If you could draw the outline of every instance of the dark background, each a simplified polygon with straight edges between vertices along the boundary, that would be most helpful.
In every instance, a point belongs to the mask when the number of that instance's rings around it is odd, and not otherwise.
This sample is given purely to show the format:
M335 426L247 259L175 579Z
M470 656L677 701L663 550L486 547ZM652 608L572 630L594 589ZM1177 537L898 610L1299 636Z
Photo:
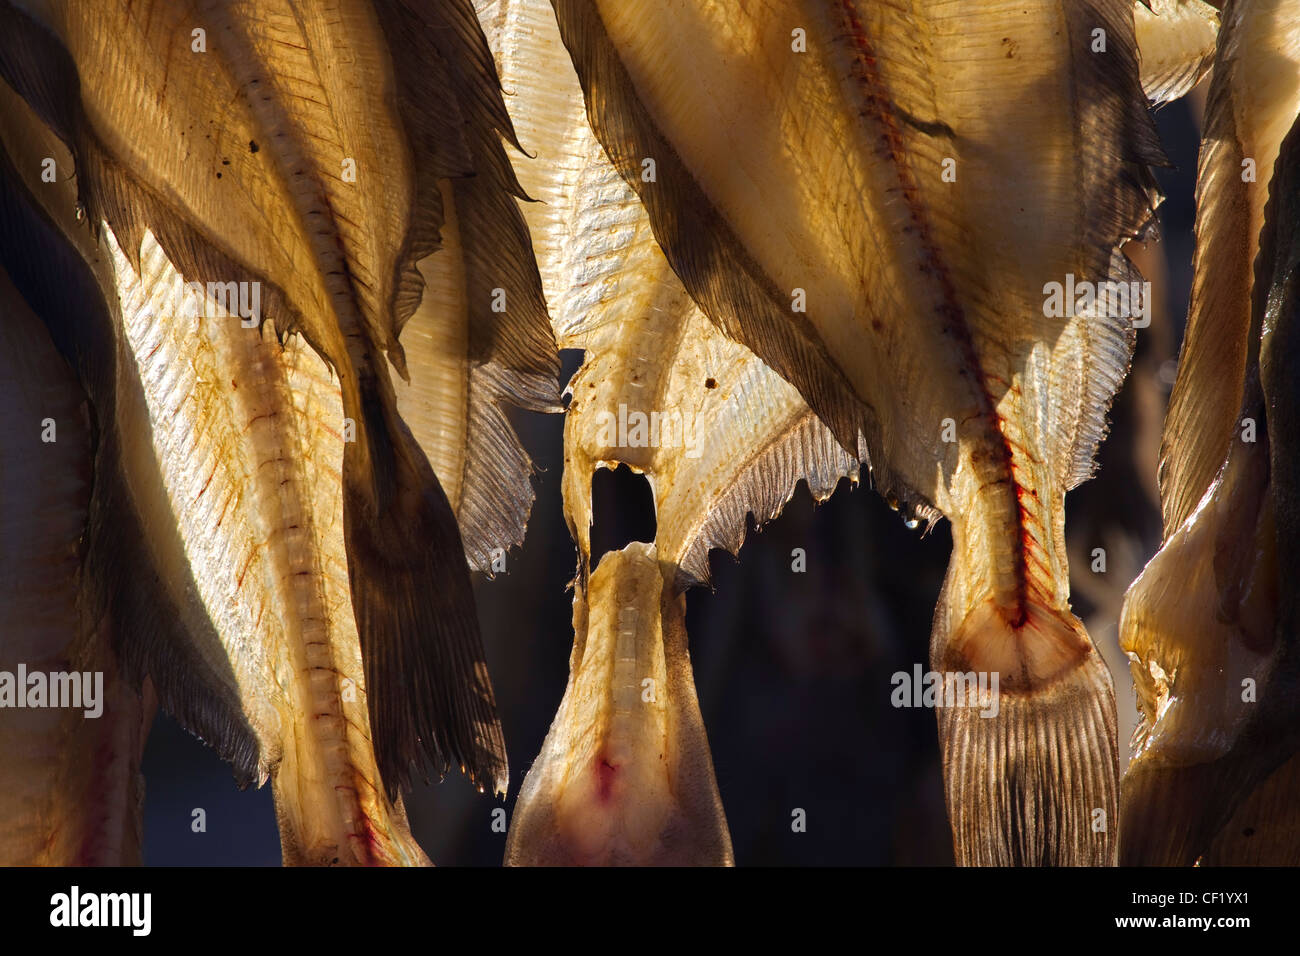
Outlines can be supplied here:
M714 593L699 588L688 597L688 625L697 689L738 865L915 865L953 862L939 774L936 724L932 711L890 706L890 675L927 661L931 617L951 548L946 522L922 539L864 483L852 491L845 480L830 501L816 508L802 484L782 516L746 541L740 560L713 552ZM1204 82L1196 93L1156 113L1172 169L1157 172L1167 198L1160 210L1162 240L1131 251L1156 291L1152 327L1138 332L1138 356L1112 412L1112 434L1101 450L1099 476L1069 495L1067 510L1074 609L1104 652L1115 676L1123 741L1135 722L1128 666L1117 646L1116 624L1124 591L1160 542L1155 473L1160 427L1173 373L1191 279L1194 174ZM546 734L565 688L572 635L570 582L577 556L563 520L560 497L562 417L521 414L515 421L538 468L537 497L524 547L508 555L508 574L475 582L483 634L509 751L511 783L507 812ZM227 765L167 717L158 716L145 755L144 861L152 865L277 865L281 860L270 789L237 791ZM437 865L498 865L506 837L491 830L491 810L502 805L455 776L406 796L414 835ZM616 509L630 488L610 475L596 489L596 527L616 546L645 533L646 516ZM1105 575L1090 572L1090 551L1099 545L1108 552ZM807 573L791 572L791 549L806 549ZM207 832L190 832L191 810L206 810ZM791 810L807 811L807 832L791 832ZM565 376L576 370L580 354L565 353Z

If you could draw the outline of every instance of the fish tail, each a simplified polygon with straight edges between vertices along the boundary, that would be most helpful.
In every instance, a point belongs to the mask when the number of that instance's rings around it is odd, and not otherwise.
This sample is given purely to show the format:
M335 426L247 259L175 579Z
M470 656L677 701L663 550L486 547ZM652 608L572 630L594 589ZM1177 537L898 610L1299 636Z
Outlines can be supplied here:
M973 704L954 695L937 706L945 794L958 865L1115 865L1118 844L1118 753L1116 707L1110 672L1077 617L1042 600L1026 599L1019 619L1011 618L988 596L968 610L950 601L952 574L937 607L931 645L931 669L943 675L978 675L984 689Z
M361 388L357 441L345 443L343 475L345 533L353 605L359 634L376 759L390 799L409 786L412 769L430 762L439 773L458 767L478 785L504 793L508 779L505 748L478 627L474 598L456 517L424 453L381 390Z
M589 578L576 583L574 610L575 642L568 687L540 754L523 782L508 833L505 860L510 866L734 866L734 857L691 670L685 625L685 599L665 578L655 546L635 541L621 551L607 553Z

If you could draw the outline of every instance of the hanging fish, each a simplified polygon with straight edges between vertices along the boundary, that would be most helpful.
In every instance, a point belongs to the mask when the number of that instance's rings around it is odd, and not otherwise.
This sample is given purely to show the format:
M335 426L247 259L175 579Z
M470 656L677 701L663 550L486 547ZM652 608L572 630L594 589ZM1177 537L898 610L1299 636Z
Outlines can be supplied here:
M507 406L550 414L563 411L558 388L559 360L528 231L517 201L527 198L502 147L503 136L516 153L520 147L499 88L494 63L470 4L457 1L438 14L469 39L455 47L427 23L429 3L391 3L383 5L390 35L407 37L399 77L406 97L414 103L429 98L430 70L437 70L434 87L461 90L459 103L467 122L464 132L471 176L452 175L437 160L453 135L444 129L412 130L418 143L416 176L434 179L443 218L435 252L417 262L424 290L401 335L410 380L396 379L398 409L427 456L456 514L469 566L491 575L494 555L522 543L534 495L531 483L532 465L504 413Z
M0 82L0 262L7 276L4 323L20 365L9 382L15 409L28 407L35 382L47 389L46 441L33 448L20 412L12 424L24 433L7 446L4 472L23 485L5 496L11 517L40 522L40 535L25 535L22 524L5 524L8 591L0 608L5 617L0 654L12 675L18 667L90 675L86 707L61 712L5 710L3 751L6 756L7 834L2 858L9 863L128 863L140 860L140 761L154 706L152 688L139 667L142 653L154 652L185 679L167 685L165 701L184 724L208 739L246 781L256 774L257 745L226 670L183 630L189 567L155 560L147 529L151 513L148 467L128 477L142 459L134 451L151 431L120 330L109 249L77 218L71 156L11 88Z
M372 741L361 647L348 586L342 515L343 442L336 428L342 417L341 392L327 365L299 339L280 346L269 329L260 334L218 315L212 300L199 300L198 315L185 322L163 318L186 294L186 284L148 232L140 251L139 275L114 241L125 336L138 363L140 383L155 431L154 444L169 508L189 566L196 569L196 589L236 676L242 708L258 729L262 771L271 777L284 864L417 864L429 862L410 834L400 798L390 798L381 787Z
M584 349L585 361L568 386L563 487L566 518L579 549L570 682L541 754L525 780L509 834L505 861L512 864L732 864L733 855L690 668L684 620L684 590L707 581L710 549L739 550L750 513L759 524L777 516L803 479L819 501L830 495L843 475L857 481L857 462L843 451L794 390L744 347L724 337L698 310L659 249L640 201L608 159L586 120L580 89L546 0L486 0L477 5L506 89L521 91L509 101L517 131L536 157L515 160L521 182L538 202L524 205L560 347ZM645 476L653 488L657 528L655 544L635 543L603 556L591 570L592 479L597 469L621 465Z
M279 336L298 331L339 379L343 406L328 430L342 439L343 539L379 772L390 798L406 784L414 763L460 764L479 785L506 789L504 749L478 636L457 519L420 445L400 416L388 366L409 374L398 333L426 296L419 264L437 254L448 215L476 224L476 239L446 256L473 268L453 321L473 328L451 377L472 378L476 369L497 369L493 390L477 386L460 415L508 401L553 406L555 358L531 256L511 200L509 166L498 137L511 136L488 53L469 3L433 4L354 0L326 9L299 3L184 2L144 12L126 3L91 5L54 1L4 6L0 71L73 150L81 202L91 223L107 221L137 275L147 232L186 280L238 291L238 322L251 337L269 319ZM509 470L519 457L494 469L479 451L476 471L461 486L507 481L511 495L531 494ZM521 504L481 535L517 542ZM480 329L485 289L504 298L507 317ZM448 210L445 181L471 178L475 186L451 189L456 208ZM443 461L464 471L466 462L449 453ZM496 209L514 218L485 225ZM491 247L496 273L482 261Z
M1225 5L1199 163L1193 292L1177 381L1165 425L1161 473L1166 540L1129 591L1121 621L1121 642L1130 657L1141 710L1131 763L1123 781L1122 861L1140 865L1300 863L1299 758L1300 665L1296 658L1297 611L1294 606L1296 497L1296 376L1300 201L1300 87L1295 66L1300 55L1300 4L1275 2Z
M1166 538L1184 524L1201 499L1225 459L1236 424L1245 377L1251 304L1252 268L1258 250L1268 183L1281 141L1300 106L1300 81L1295 74L1300 52L1300 30L1294 1L1268 0L1260 3L1236 3L1225 8L1213 78L1206 109L1205 130L1198 162L1196 242L1191 298L1179 365L1162 436L1160 482ZM1218 383L1212 390L1198 384L1206 380Z
M341 443L331 429L340 417L339 388L320 359L296 341L288 349L215 313L202 289L195 299L147 232L137 275L109 230L97 241L86 223L76 221L71 156L7 86L0 86L6 107L3 139L13 163L7 185L22 184L32 201L9 218L5 259L18 269L78 368L90 395L98 446L83 561L69 580L83 582L78 599L61 606L95 625L82 655L100 659L120 648L128 661L162 675L166 707L234 764L240 783L272 779L285 863L427 863L410 834L402 808L377 790L359 647L348 593L341 527ZM33 828L75 834L84 818L138 834L139 799L111 800L96 794L65 800L64 813L36 813ZM138 774L142 709L152 716L151 689L145 699L106 669L108 687L136 712L130 761L106 738L90 760L73 738L62 743L73 766ZM88 279L67 296L68 259L40 249L39 239L49 233L42 216L62 226L58 239L79 255ZM65 793L67 784L14 768L12 788L45 786L46 799ZM41 179L47 156L62 173L49 184ZM195 314L158 320L188 303ZM109 786L92 774L87 785ZM12 862L36 862L30 852Z
M591 123L615 165L638 193L672 268L709 319L791 382L843 446L870 463L875 484L916 518L946 515L953 524L954 555L934 619L930 658L935 671L1000 673L999 716L981 719L976 708L939 709L945 785L959 863L1106 863L1114 860L1118 762L1112 683L1098 652L1069 607L1063 528L1063 495L1089 476L1111 397L1124 376L1144 307L1139 278L1117 249L1146 230L1159 197L1148 164L1163 161L1139 81L1131 3L1106 0L904 8L881 4L779 0L743 5L553 0L560 29L581 80Z

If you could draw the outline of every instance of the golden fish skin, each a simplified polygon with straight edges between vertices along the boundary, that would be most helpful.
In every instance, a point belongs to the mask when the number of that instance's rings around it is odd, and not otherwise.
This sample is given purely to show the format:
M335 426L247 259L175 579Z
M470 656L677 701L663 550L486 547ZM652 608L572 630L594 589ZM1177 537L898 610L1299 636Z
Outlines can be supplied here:
M444 219L442 180L476 180L458 191L456 215L477 222L503 209L515 219L474 233L496 247L495 271L471 254L473 315L488 311L490 293L504 289L514 319L470 336L464 368L497 366L493 394L473 401L475 410L503 401L550 402L544 379L556 363L505 156L498 138L510 132L486 48L468 0L414 7L391 0L250 3L195 0L146 8L123 2L90 5L53 0L5 6L0 68L74 152L81 198L92 222L108 221L133 267L148 230L187 279L258 288L257 323L270 319L279 333L300 332L339 378L344 402L334 430L343 435L344 527L352 605L356 615L382 782L393 798L417 765L461 766L482 785L505 789L504 746L483 658L456 516L418 441L399 414L389 369L408 373L398 334L424 297L419 263L437 252ZM521 533L518 505L481 534L509 547ZM513 498L529 493L518 455L505 481ZM469 485L492 487L492 477L476 475Z
M670 602L692 585L708 582L708 552L720 546L735 554L743 543L750 513L759 524L778 516L802 479L818 501L829 496L842 476L857 481L858 463L841 448L795 390L745 347L725 337L694 304L654 240L646 211L609 160L586 120L578 78L569 66L553 13L545 0L486 0L477 6L506 88L529 92L509 100L515 127L530 154L514 158L520 181L536 203L523 203L559 344L585 350L585 361L568 385L563 486L566 519L579 549L579 581L590 573L593 474L624 463L653 486L657 527L654 550L669 588L640 587L646 562L629 552L596 576L615 579L593 595L630 589L641 596L636 615L653 617L653 601ZM630 865L683 861L730 864L729 838L712 773L688 667L662 690L672 706L689 706L694 714L669 746L673 753L688 745L701 753L669 778L673 790L715 795L694 811L665 794L654 774L655 731L621 736L630 761L623 774L592 773L564 764L610 737L601 712L620 691L616 671L599 663L607 652L590 631L576 631L571 692L562 704L542 759L524 781L527 811L512 822L507 863L615 862ZM609 608L588 604L585 582L574 600L577 621L603 620ZM584 837L575 820L593 801L605 823ZM637 666L648 673L661 649L653 642L637 650ZM617 420L647 422L647 435L620 438ZM673 636L667 653L684 654L685 638ZM684 831L700 855L683 858ZM601 778L620 792L600 800ZM631 792L640 778L647 789L640 795Z
M1202 0L1136 0L1134 7L1135 32L1140 54L1142 87L1154 106L1165 103L1184 95L1208 72L1214 57L1219 19L1219 10Z
M7 473L29 477L23 492L5 498L27 521L33 496L59 502L59 515L40 509L42 549L9 569L15 591L3 604L9 619L0 646L7 663L40 671L32 655L59 670L96 675L96 715L5 710L6 792L14 796L13 831L3 855L10 864L139 862L142 751L156 702L145 668L158 665L186 674L183 687L171 683L166 701L180 720L210 741L246 781L255 775L258 745L220 666L204 656L202 639L211 629L188 632L193 604L184 597L189 567L157 558L148 546L147 517L150 504L132 493L132 456L126 436L149 436L151 426L139 403L129 353L123 348L109 249L77 218L71 158L53 135L5 83L0 86L0 260L14 277L5 300L6 329L27 345L11 353L31 365L12 374L15 407L23 406L33 372L53 393L71 387L74 412L55 413L38 451L13 462ZM11 524L6 539L16 545L29 537ZM25 428L12 447L28 448ZM45 583L33 588L26 576L34 572ZM36 480L47 465L58 472Z
M148 419L155 423L153 442L140 452L158 463L164 500L157 523L175 527L186 565L195 569L197 599L212 622L238 686L243 711L260 731L261 776L270 776L285 865L421 865L429 862L411 835L400 799L390 799L382 787L371 738L362 653L349 591L344 541L340 386L323 361L299 340L281 346L271 334L211 315L212 303L202 302L198 315L178 321L159 320L183 296L183 281L149 234L139 253L139 275L114 242L125 336L134 356Z
M0 86L6 107L0 133L5 148L7 197L27 189L29 215L7 215L6 258L23 263L61 262L52 252L34 256L30 248L48 234L57 238L88 274L79 286L72 266L55 266L56 276L26 276L50 309L46 323L66 350L87 390L94 427L94 496L83 510L85 542L70 582L77 599L66 603L88 635L74 645L78 657L103 663L110 708L102 722L88 721L96 740L83 745L84 732L65 741L71 771L56 762L26 785L48 780L48 801L87 781L111 794L129 781L138 797L139 752L153 707L150 675L164 688L163 702L182 723L229 759L241 784L272 778L285 863L428 863L410 835L401 806L377 790L359 646L348 592L342 536L338 382L300 341L283 348L269 335L214 316L214 302L186 297L181 279L148 233L138 256L141 278L108 230L96 241L88 223L76 220L72 158L7 86ZM78 808L96 828L135 834L120 852L138 858L138 799L61 800L65 810L40 819L66 842L79 832ZM62 174L53 185L38 180L47 154ZM113 654L122 653L132 680L118 679ZM86 745L100 748L95 760L86 757ZM70 425L64 446L76 445Z
M1111 678L1086 632L1069 610L1062 496L1089 476L1111 398L1126 372L1142 303L1140 289L1119 311L1090 305L1061 315L1044 301L1050 283L1137 283L1118 246L1147 230L1158 195L1148 165L1162 160L1140 83L1130 2L882 4L772 0L737 7L684 0L660 3L553 1L562 35L578 70L592 126L618 170L639 195L670 264L708 318L792 383L843 446L869 462L876 485L916 517L949 517L955 551L932 631L931 660L935 670L1000 672L1004 706L991 721L946 707L939 712L948 804L959 863L1113 863L1116 847L1118 752ZM1099 26L1108 38L1104 57L1091 48Z
M1235 427L1246 379L1254 263L1258 250L1270 180L1280 145L1300 107L1300 10L1294 0L1264 0L1226 5L1206 108L1205 130L1198 160L1196 242L1187 325L1178 359L1179 374L1171 394L1162 437L1159 473L1165 539L1180 528L1201 500L1225 460ZM1218 382L1211 390L1200 383Z

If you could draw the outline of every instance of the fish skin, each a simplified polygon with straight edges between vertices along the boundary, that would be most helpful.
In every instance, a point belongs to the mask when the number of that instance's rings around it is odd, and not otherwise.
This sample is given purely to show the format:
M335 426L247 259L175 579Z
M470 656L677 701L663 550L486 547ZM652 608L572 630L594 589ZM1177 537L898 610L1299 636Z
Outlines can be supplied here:
M211 743L245 781L256 778L259 748L256 736L241 709L225 659L210 653L216 637L192 598L193 581L188 565L166 550L170 535L152 536L148 523L157 501L149 496L158 469L151 459L144 466L132 449L151 435L129 351L123 345L109 249L77 218L71 156L7 84L0 85L0 258L76 379L87 400L93 494L86 504L71 585L79 635L69 647L76 662L105 674L106 715L62 742L73 768L57 778L49 776L59 762L30 777L62 788L46 797L47 806L69 811L34 823L52 832L44 847L61 859L122 863L139 860L139 762L156 703L146 669L182 675L167 683L163 701L182 724ZM68 847L78 834L99 834L79 849ZM95 799L82 799L71 787L97 788ZM42 178L50 159L55 160L53 183Z
M1111 398L1127 370L1134 334L1127 317L1045 315L1046 281L1137 279L1117 248L1149 228L1158 194L1148 166L1163 162L1139 82L1130 3L980 4L915 4L912 10L850 2L818 4L781 0L735 8L685 1L658 4L552 1L581 81L592 126L622 175L641 197L670 264L707 317L791 382L844 446L870 462L874 483L916 517L947 516L953 524L954 554L932 632L932 667L1002 672L1003 716L980 723L940 710L947 796L959 863L1107 863L1115 860L1118 768L1113 692L1101 657L1068 606L1062 495L1090 475ZM1104 24L1109 52L1103 59L1088 46L1097 24ZM790 312L795 288L807 293L807 316ZM806 53L792 52L791 27L806 30ZM957 184L941 180L942 159L956 159ZM645 157L657 162L654 182L641 177ZM955 425L956 442L941 441L943 419ZM1036 740L1070 739L1069 753ZM1068 775L1084 782L1069 792L1057 782ZM1096 808L1108 825L1094 830Z
M1300 614L1293 588L1299 560L1294 537L1300 528L1295 448L1299 433L1296 351L1300 344L1300 122L1294 119L1289 134L1281 142L1270 180L1263 228L1258 238L1250 326L1239 344L1246 365L1239 419L1256 423L1255 440L1247 440L1244 427L1233 436L1223 465L1196 508L1159 551L1128 592L1121 621L1121 646L1130 654L1142 718L1134 738L1134 756L1123 782L1123 862L1133 865L1191 865L1199 860L1222 865L1300 859L1295 827L1296 755L1300 747ZM1206 365L1179 372L1207 392ZM1229 367L1216 370L1214 386L1233 375ZM1253 838L1253 821L1263 824L1259 841ZM1189 441L1213 440L1196 434Z
M1196 861L1201 866L1300 866L1300 802L1296 798L1300 785L1300 757L1293 756L1252 791L1214 838L1207 852Z
M514 220L508 228L521 230L532 274L525 282L536 292L523 297L505 289L507 302L524 300L528 306L498 313L482 305L491 300L491 290L483 285L499 257L501 238L483 226L482 202L471 197L469 231L460 220L466 190L445 179L441 185L445 214L439 251L418 263L426 282L422 301L403 329L402 340L410 371L410 382L395 380L398 407L427 456L456 514L469 567L493 577L496 551L502 555L522 542L535 494L531 482L534 467L506 415L507 406L542 413L561 413L556 349L522 217L512 197L501 193ZM545 339L519 348L539 323L545 331ZM484 193L482 184L475 182L471 191Z
M514 158L519 179L535 202L523 204L560 345L585 350L585 361L568 386L563 487L566 520L580 551L570 685L542 753L525 780L508 836L507 864L732 864L730 841L690 674L678 604L687 587L708 583L710 549L740 550L751 513L759 526L779 514L803 479L818 502L832 494L842 476L856 483L858 467L790 386L743 346L724 337L693 303L655 242L646 212L609 160L586 120L580 85L568 62L547 0L484 0L477 7L506 88L521 92L508 100L521 141L533 156ZM592 477L597 469L621 465L645 476L653 488L657 528L654 546L635 545L604 558L591 576ZM637 638L635 659L638 674L656 673L664 654L673 674L655 682L655 701L631 701L619 732L607 709L625 691L611 662L619 609L662 629L662 639ZM625 443L607 426L621 412L655 422L653 440ZM618 750L617 772L589 765L592 753ZM578 826L585 814L601 821L595 828ZM657 723L664 713L679 713L677 721Z
M450 88L460 93L457 126L409 124L418 186L442 212L437 236L415 234L410 244L424 290L403 308L403 348L416 350L408 364L409 381L395 380L399 410L427 455L457 516L468 563L492 577L495 554L522 543L534 493L530 481L533 466L505 414L507 406L538 412L561 412L558 356L528 232L516 199L526 199L502 144L517 154L519 147L486 40L467 1L441 7L424 3L380 2L377 7L394 52L399 96L411 103L439 99ZM428 29L421 18L442 17L446 26ZM448 143L464 138L463 150L448 158Z
M535 202L523 203L560 345L586 351L586 361L565 390L572 396L567 413L568 452L563 486L567 510L580 552L590 553L591 478L595 468L625 464L648 477L655 490L659 551L680 565L680 588L708 583L708 552L720 546L736 555L743 541L749 512L760 526L778 515L801 479L807 481L816 501L827 499L842 476L857 482L858 463L838 445L792 387L743 346L722 335L691 300L655 242L646 213L635 193L623 182L588 125L576 75L556 62L566 56L547 0L485 0L478 5L506 85L530 93L510 98L515 125L532 156L515 157L519 179ZM677 412L685 435L664 431L665 443L622 447L601 440L601 414L617 414L620 404L635 413Z
M345 416L356 424L356 441L344 443L345 527L353 605L363 650L375 742L384 784L393 797L418 763L464 766L472 779L504 791L507 773L500 729L482 654L456 519L424 454L398 413L388 366L406 367L396 333L417 304L421 278L415 263L435 246L440 212L433 179L415 175L412 143L430 130L456 130L468 111L450 95L399 104L388 15L397 10L437 20L457 42L475 28L466 4L418 5L341 0L324 5L191 2L152 7L147 18L119 3L88 5L55 1L7 5L9 20L21 26L1 58L5 72L74 149L81 195L93 221L106 218L133 261L147 227L185 275L203 280L262 282L264 314L281 334L299 331L339 376ZM453 134L442 158L446 175L468 175L466 143ZM187 69L195 23L207 29L203 69ZM350 156L358 160L360 189L342 179L340 166ZM70 52L75 73L38 21ZM347 71L321 67L347 61Z

